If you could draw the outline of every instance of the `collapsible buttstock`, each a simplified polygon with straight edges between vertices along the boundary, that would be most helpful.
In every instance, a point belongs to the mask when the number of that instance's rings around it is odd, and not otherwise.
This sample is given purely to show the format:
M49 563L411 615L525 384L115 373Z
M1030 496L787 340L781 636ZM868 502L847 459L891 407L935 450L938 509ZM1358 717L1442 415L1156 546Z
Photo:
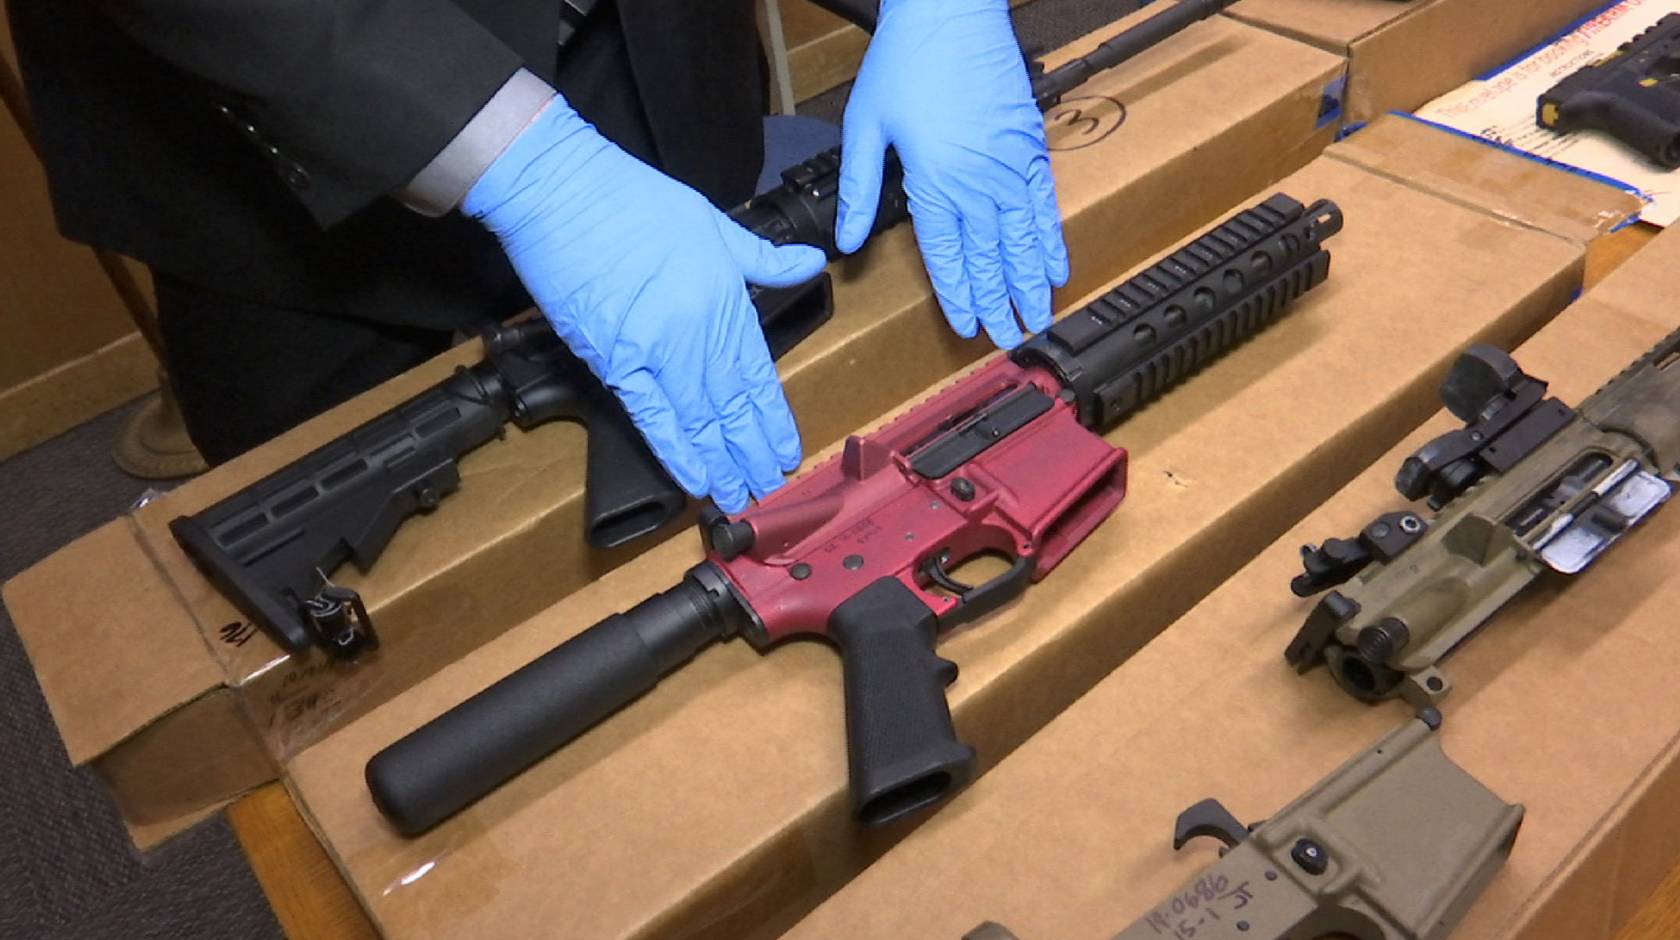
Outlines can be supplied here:
M170 529L188 555L236 606L286 649L299 652L318 641L303 606L322 586L321 577L349 558L364 570L375 562L404 518L434 507L460 484L455 459L497 434L507 416L504 404L484 394L478 375L465 370L197 514L173 519Z

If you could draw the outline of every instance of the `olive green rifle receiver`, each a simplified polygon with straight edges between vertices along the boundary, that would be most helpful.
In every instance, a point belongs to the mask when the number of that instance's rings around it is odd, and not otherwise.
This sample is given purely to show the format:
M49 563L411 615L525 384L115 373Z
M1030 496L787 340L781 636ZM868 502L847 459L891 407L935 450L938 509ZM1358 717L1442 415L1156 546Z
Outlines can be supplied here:
M1343 690L1368 703L1400 695L1418 709L1438 704L1452 685L1438 665L1518 592L1547 570L1563 575L1578 574L1672 496L1680 475L1680 329L1574 409L1546 395L1546 383L1525 374L1507 353L1486 345L1471 346L1457 361L1440 391L1444 404L1466 426L1430 441L1402 464L1395 485L1407 499L1427 498L1433 517L1406 510L1382 514L1352 538L1302 548L1305 571L1290 586L1302 598L1343 584L1320 599L1286 650L1286 660L1304 673L1322 661Z
M1199 835L1224 842L1220 860L1165 898L1113 940L1312 940L1329 935L1366 940L1442 940L1450 934L1511 852L1525 809L1503 801L1445 755L1435 734L1441 713L1431 708L1364 751L1265 822L1245 828L1217 800L1203 800L1178 816L1173 842L1175 850ZM966 934L964 940L1019 940L1009 930L989 921Z

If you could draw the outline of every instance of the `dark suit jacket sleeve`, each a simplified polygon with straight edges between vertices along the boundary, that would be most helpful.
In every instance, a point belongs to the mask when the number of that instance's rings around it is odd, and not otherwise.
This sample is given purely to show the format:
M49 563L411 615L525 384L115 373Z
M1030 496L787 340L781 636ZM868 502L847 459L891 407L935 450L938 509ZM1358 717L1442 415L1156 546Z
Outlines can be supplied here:
M376 199L402 189L438 155L522 66L521 58L450 0L105 0L100 7L128 36L155 55L212 86L229 116L274 162L277 170L320 224L329 226Z

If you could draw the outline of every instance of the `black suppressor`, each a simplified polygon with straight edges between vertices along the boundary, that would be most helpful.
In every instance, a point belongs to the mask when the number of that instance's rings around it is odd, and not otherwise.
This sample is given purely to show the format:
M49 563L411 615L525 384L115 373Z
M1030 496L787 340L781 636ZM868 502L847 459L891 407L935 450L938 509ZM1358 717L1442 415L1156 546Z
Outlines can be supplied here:
M690 571L681 583L595 625L504 678L378 753L366 767L366 780L375 803L401 833L414 836L448 818L656 685L659 679L713 641L734 632L740 611L723 578L704 562Z

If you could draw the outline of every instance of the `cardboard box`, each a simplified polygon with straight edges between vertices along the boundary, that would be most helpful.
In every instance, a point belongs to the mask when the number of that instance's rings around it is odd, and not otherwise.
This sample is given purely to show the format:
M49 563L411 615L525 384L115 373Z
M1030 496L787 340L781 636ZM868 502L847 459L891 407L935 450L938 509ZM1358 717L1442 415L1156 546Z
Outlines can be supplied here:
M1513 225L1566 234L1585 242L1621 229L1639 212L1637 197L1605 200L1602 184L1577 175L1564 180L1553 166L1527 159L1497 159L1488 155L1498 149L1481 139L1462 137L1404 115L1385 115L1340 141L1332 151L1335 157L1379 176L1404 181L1406 185L1450 201L1479 206Z
M1348 697L1320 669L1298 677L1281 655L1317 599L1295 599L1287 583L1300 570L1299 545L1352 534L1380 513L1403 507L1392 478L1404 458L1431 437L1463 425L1443 412L1416 431L1100 684L942 813L799 925L789 938L872 937L958 938L987 918L1025 938L1110 938L1217 858L1204 842L1173 852L1170 833L1180 810L1215 795L1243 821L1262 820L1404 720L1410 711L1398 700L1370 708ZM1453 937L1459 940L1608 940L1673 865L1680 826L1680 696L1675 695L1674 611L1680 600L1680 511L1660 511L1577 579L1542 578L1511 603L1442 666L1455 682L1439 735L1449 756L1503 798L1528 808L1513 854ZM1525 372L1551 382L1550 393L1574 406L1680 324L1671 301L1680 286L1680 236L1662 236L1514 352Z
M862 830L850 819L838 658L820 643L790 644L766 657L739 643L704 652L650 694L426 836L405 841L383 823L361 783L364 763L382 747L599 619L671 584L701 556L697 544L675 539L614 572L308 749L288 765L288 780L299 805L379 926L392 937L531 935L564 923L572 935L594 937L762 937L774 935L850 879L906 829ZM1582 242L1503 218L1510 213L1440 198L1328 154L1276 187L1300 199L1335 198L1348 227L1331 241L1332 273L1293 313L1109 435L1131 453L1128 501L1041 584L982 623L946 638L940 653L960 665L960 677L948 691L959 732L988 765L1009 752L1432 411L1435 385L1457 350L1470 341L1514 342L1560 310L1580 282ZM1632 209L1630 197L1607 188L1580 194ZM1534 182L1576 187L1582 182L1555 171ZM1445 151L1476 145L1439 135ZM1485 160L1515 160L1489 148L1476 149ZM1503 206L1509 193L1484 197Z
M433 514L405 522L369 576L342 569L333 577L363 593L385 644L377 656L353 669L312 656L290 657L249 624L197 573L166 530L170 518L197 511L434 383L479 355L476 342L394 380L74 544L8 584L5 594L74 762L92 764L111 787L137 839L149 843L250 786L274 778L272 764L619 564L635 551L590 552L581 541L584 434L572 425L550 425L477 450L460 462L464 485ZM1086 293L1247 194L1310 160L1330 139L1319 113L1324 90L1341 76L1339 58L1263 31L1218 19L1201 23L1089 84L1081 99L1098 121L1052 126L1050 137L1075 275L1062 300ZM808 448L816 450L987 351L986 343L957 340L936 308L908 226L836 266L836 317L780 363ZM89 659L113 664L104 682L87 682ZM1063 55L1089 50L1118 26L1071 45Z
M1362 0L1244 0L1228 10L1230 16L1345 56L1349 62L1345 117L1349 123L1365 122L1393 109L1410 110L1541 43L1576 20L1607 4L1604 0Z

